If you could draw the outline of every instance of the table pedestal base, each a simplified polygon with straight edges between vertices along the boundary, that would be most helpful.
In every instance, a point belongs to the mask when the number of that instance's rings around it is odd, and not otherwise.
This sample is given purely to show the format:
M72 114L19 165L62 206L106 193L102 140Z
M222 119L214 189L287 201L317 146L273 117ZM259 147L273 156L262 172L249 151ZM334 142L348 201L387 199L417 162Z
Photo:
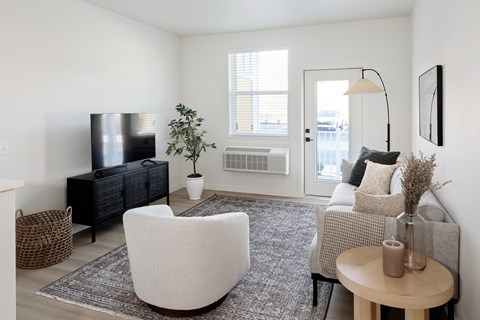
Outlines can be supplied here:
M381 305L375 303L367 300L357 295L354 295L354 319L365 320L381 320ZM405 309L405 320L429 320L429 309Z
M354 319L367 320L380 320L381 318L380 309L380 305L367 300L357 295L354 295Z
M429 320L429 310L427 309L405 309L405 319L408 320Z

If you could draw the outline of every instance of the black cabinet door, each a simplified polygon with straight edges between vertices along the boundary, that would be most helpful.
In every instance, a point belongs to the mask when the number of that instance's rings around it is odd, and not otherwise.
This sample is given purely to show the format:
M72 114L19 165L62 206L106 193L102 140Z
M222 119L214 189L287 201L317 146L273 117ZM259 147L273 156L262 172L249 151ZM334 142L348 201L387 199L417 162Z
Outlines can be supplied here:
M67 179L67 206L72 206L72 222L77 224L90 225L94 225L96 217L95 215L96 209L93 202L94 196L94 183L90 180L77 179L72 177Z
M95 203L94 208L96 208L96 221L99 222L113 216L123 213L124 209L124 196L123 175L114 176L100 179L94 182L95 186L95 193L94 191L95 199Z
M130 208L143 205L147 203L148 197L148 170L139 170L131 172L125 174L125 207Z
M169 187L168 182L169 184L168 173L168 164L165 163L161 165L149 168L149 193L148 197L150 202L164 196L168 195L169 191Z

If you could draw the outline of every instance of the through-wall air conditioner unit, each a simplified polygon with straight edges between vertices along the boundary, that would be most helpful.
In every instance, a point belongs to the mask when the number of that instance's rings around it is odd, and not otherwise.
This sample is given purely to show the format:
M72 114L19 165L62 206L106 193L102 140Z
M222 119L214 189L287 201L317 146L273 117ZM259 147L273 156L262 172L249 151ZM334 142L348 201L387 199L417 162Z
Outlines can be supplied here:
M230 171L253 172L289 175L289 148L267 147L248 147L226 146L223 153L223 169Z

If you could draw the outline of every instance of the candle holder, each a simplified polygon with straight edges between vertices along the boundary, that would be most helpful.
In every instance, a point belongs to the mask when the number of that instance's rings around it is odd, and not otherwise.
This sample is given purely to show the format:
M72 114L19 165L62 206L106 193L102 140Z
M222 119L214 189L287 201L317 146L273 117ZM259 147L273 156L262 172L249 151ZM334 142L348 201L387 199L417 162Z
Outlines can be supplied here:
M383 271L387 276L396 277L402 277L404 274L404 245L401 241L396 241L393 235L390 240L386 240L382 242L383 248Z

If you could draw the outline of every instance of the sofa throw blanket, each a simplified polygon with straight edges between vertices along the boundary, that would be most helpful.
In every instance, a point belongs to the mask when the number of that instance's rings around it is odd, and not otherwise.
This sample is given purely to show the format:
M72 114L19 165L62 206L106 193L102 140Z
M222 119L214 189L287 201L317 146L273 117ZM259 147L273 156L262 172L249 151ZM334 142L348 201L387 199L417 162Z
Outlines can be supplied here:
M365 246L380 245L384 239L385 221L385 217L381 215L367 213L336 211L325 211L324 235L321 247L320 257L322 272L329 275L333 278L337 278L336 273L336 259L341 253L352 248Z

